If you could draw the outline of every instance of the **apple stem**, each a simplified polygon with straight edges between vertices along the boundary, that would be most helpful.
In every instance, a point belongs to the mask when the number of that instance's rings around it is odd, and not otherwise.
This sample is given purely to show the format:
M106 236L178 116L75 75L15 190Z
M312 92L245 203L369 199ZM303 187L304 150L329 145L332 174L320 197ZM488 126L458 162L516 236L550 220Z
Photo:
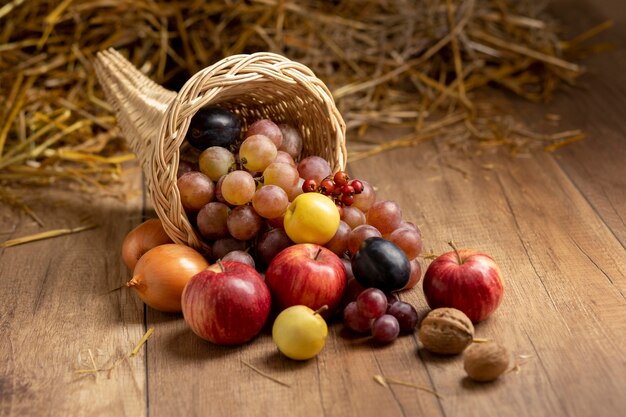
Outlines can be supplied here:
M221 259L219 259L218 258L217 263L220 268L222 273L225 272L225 269L221 261Z
M322 251L322 248L320 247L317 252L313 260L317 261Z
M318 314L318 315L329 309L328 305L324 305L318 309L315 312L314 310L314 314Z
M455 241L449 241L448 244L452 247L455 252L457 256L459 265L463 264L463 260L455 243L453 242Z

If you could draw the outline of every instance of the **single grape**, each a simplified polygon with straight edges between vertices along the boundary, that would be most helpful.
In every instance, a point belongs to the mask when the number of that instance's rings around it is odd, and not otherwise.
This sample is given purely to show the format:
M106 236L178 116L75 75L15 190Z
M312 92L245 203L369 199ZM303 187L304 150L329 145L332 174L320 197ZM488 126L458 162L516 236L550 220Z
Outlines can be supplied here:
M354 255L358 251L361 244L365 239L372 237L382 237L381 233L374 227L370 225L360 225L353 229L350 233L348 240L348 249L350 253Z
M373 204L367 212L366 219L367 224L374 226L383 234L391 233L394 230L399 226L402 220L402 213L400 207L396 202L389 200L382 200L384 201L379 201Z
M181 159L178 166L177 173L177 178L179 178L184 174L188 172L197 171L199 170L198 165L193 162L187 160L183 160Z
M219 202L227 204L228 203L224 198L221 191L221 188L226 175L222 175L218 180L215 185L215 199Z
M215 240L228 236L227 219L231 209L225 204L218 202L210 202L201 208L197 215L196 224L201 235L208 240Z
M274 161L277 155L277 149L272 140L262 135L253 135L247 137L242 143L239 150L239 155L242 165L249 171L263 171L268 165Z
M255 135L262 135L270 139L275 145L277 149L282 145L283 139L283 135L281 129L272 121L268 119L263 119L255 122L250 125L246 133L246 138Z
M383 343L389 343L394 341L398 336L400 332L400 326L397 319L393 316L388 314L385 314L374 321L371 326L372 336L376 341Z
M226 237L215 241L212 246L212 255L214 260L221 259L229 253L233 251L245 251L247 246L245 241L238 240L231 237Z
M240 206L233 209L230 213L227 220L227 225L229 233L235 238L239 240L249 240L256 236L262 228L263 224L262 218L256 213L252 206L246 205Z
M366 333L370 331L372 319L364 317L360 314L359 310L355 301L348 303L343 312L343 322L346 327L351 330L358 333Z
M229 203L233 205L244 205L251 201L256 189L256 184L254 179L250 173L240 170L236 170L226 175L220 187L221 193L224 199Z
M355 194L355 188L350 185L344 185L340 188L342 196L343 195L347 195L352 196Z
M277 156L273 162L279 162L286 163L294 167L298 167L291 155L284 151L280 150L277 151Z
M242 263L247 265L255 269L255 263L253 258L248 252L239 250L235 250L228 253L221 260L229 260Z
M277 162L273 162L267 166L263 172L263 183L266 185L276 185L282 188L287 193L291 191L297 185L300 177L297 169L293 166L285 163Z
M318 184L324 179L332 174L332 171L329 163L324 158L317 156L309 156L300 161L297 168L301 177L305 179L314 179Z
M303 141L297 129L289 125L284 124L280 124L279 127L283 135L283 141L279 149L288 153L294 160L298 159L302 150L303 145Z
M192 118L185 137L188 142L195 148L202 150L212 146L216 146L229 147L240 135L241 124L236 115L222 108L213 106L214 107L204 107L197 111Z
M257 241L256 248L257 257L264 263L268 265L277 254L284 249L294 244L294 243L287 235L283 229L271 229L260 236Z
M281 216L267 220L268 225L273 228L283 229L284 231L284 212Z
M340 218L343 217L344 209L344 204L340 201L336 200L334 201L340 216Z
M341 260L346 272L346 280L349 280L355 277L353 276L351 265L351 259L344 255L340 257L340 261Z
M346 289L343 296L342 303L343 309L351 302L355 301L359 294L365 290L365 289L356 279L352 277L347 279Z
M353 206L346 206L343 210L343 215L341 219L344 221L353 229L360 225L365 224L366 220L366 216L362 211L357 208Z
M205 205L212 201L214 194L214 185L210 178L198 171L193 171L184 174L177 180L177 184L180 194L181 204L186 211L198 211Z
M403 289L410 289L414 287L420 280L422 275L421 266L419 262L419 258L416 258L410 261L410 266L411 268L409 280Z
M221 176L226 175L235 163L235 157L228 149L217 146L206 148L199 156L199 170L216 182Z
M368 288L357 297L356 301L359 312L362 316L371 319L376 319L382 316L386 312L388 304L387 302L387 298L384 292L376 288Z
M390 306L395 303L399 301L400 301L397 295L393 292L389 292L385 294L387 298L387 302L388 306L387 311L388 311Z
M418 321L418 315L416 310L411 304L401 301L393 303L388 310L388 314L396 318L399 324L400 331L404 333L410 333L414 331L417 325Z
M354 196L354 201L352 205L354 207L359 208L362 212L366 213L369 209L376 201L376 194L373 188L367 181L361 180L362 188L362 192Z
M289 192L288 193L289 201L293 201L296 197L303 193L303 187L304 179L300 178L298 182L294 188Z
M275 185L264 185L256 191L252 199L252 205L257 213L262 217L269 219L277 218L283 215L289 205L289 201L287 193L281 188Z
M417 257L420 253L422 249L422 240L420 231L416 228L411 227L403 227L393 230L386 238L400 247L405 253L410 261L411 260Z
M348 239L351 230L350 226L341 220L337 231L332 239L324 245L327 248L339 256L343 255L347 251Z

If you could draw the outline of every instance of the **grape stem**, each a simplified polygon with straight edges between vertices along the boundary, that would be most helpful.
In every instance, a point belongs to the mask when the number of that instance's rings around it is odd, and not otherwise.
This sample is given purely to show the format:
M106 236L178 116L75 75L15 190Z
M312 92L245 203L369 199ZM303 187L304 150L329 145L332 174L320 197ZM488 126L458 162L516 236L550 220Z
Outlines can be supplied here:
M459 265L463 264L464 263L462 258L456 245L454 242L455 241L449 241L448 243L452 248L455 252L458 260Z

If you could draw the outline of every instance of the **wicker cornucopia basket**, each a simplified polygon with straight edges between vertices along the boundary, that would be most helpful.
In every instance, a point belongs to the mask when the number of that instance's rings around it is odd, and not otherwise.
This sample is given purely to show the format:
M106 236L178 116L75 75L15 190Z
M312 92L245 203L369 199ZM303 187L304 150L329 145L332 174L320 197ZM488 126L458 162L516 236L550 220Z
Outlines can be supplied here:
M344 168L346 163L345 124L327 87L307 67L276 54L264 53L231 56L197 73L189 79L178 93L163 88L146 77L119 53L113 49L99 52L94 64L98 78L109 102L113 105L123 134L139 158L154 207L168 234L174 241L205 252L208 248L193 228L181 204L176 180L181 146L193 115L201 108L208 105L219 105L238 115L244 127L260 118L268 118L278 123L287 123L298 129L303 139L304 144L302 156L315 155L327 158L334 170Z

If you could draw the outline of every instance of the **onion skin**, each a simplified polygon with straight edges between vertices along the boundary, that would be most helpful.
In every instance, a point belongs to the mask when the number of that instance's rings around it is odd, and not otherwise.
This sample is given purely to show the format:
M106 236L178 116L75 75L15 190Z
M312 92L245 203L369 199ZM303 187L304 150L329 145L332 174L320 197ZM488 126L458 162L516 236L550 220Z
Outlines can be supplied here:
M193 276L206 269L209 265L205 258L200 253L189 247L177 244L164 244L151 249L144 254L136 264L133 278L125 285L134 289L141 300L150 307L163 312L182 312L181 298L184 287Z
M149 219L136 227L128 233L122 245L122 257L125 264L132 272L134 270L139 259L149 250L157 246L165 244L172 243L172 241L165 231L159 219Z

